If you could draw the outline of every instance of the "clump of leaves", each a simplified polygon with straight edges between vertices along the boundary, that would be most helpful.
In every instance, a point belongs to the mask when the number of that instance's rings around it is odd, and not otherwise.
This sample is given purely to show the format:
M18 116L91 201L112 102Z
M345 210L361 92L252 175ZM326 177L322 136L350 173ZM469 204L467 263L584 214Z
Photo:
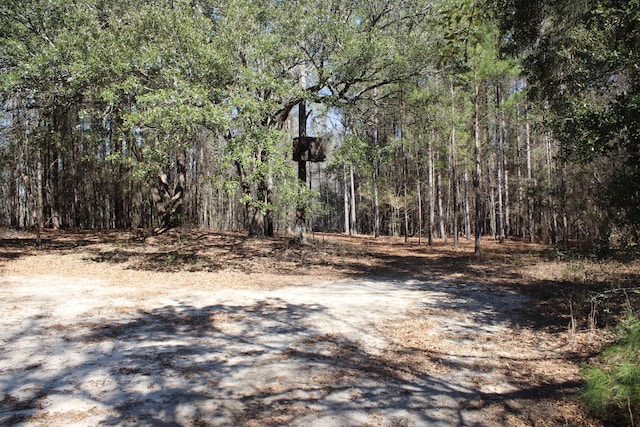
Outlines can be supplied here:
M602 354L601 359L597 365L586 368L583 373L586 380L586 386L582 394L585 401L597 414L606 418L612 423L620 425L640 425L640 318L631 315L619 325L619 337L616 342L606 347Z

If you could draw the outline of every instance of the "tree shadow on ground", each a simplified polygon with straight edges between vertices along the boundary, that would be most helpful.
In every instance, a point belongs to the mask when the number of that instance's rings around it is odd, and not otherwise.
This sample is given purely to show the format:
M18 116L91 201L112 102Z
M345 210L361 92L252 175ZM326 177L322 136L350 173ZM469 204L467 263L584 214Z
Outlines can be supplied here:
M416 280L443 281L464 285L482 283L526 294L532 298L526 309L530 314L530 327L565 332L570 323L577 320L579 326L584 328L592 309L589 299L598 292L618 285L633 286L640 281L640 275L633 271L615 273L616 284L611 283L611 276L589 277L589 283L569 281L524 279L519 268L527 263L540 263L549 252L544 246L525 244L514 239L499 244L489 241L484 242L484 254L480 259L474 258L472 242L461 241L457 249L451 243L437 242L432 246L418 245L413 241L408 244L397 238L372 239L368 236L323 235L310 239L310 245L295 245L285 236L261 240L247 238L243 233L175 229L163 235L140 238L134 231L47 231L44 236L47 243L41 253L55 253L77 255L84 261L90 263L116 265L120 268L148 272L188 273L193 272L215 273L223 271L251 275L275 274L296 281L300 276L349 280L411 278ZM0 240L0 263L12 261L35 253L29 233L16 237L5 232ZM617 320L609 313L619 313L624 300L609 298L599 311L598 326L613 324Z
M6 352L0 373L0 423L5 424L74 421L111 425L304 425L334 423L342 425L501 425L511 416L526 418L527 402L542 398L558 399L576 384L549 379L539 385L513 388L504 392L486 392L465 380L470 373L482 373L484 367L476 361L476 366L451 362L446 375L416 370L387 355L372 353L353 337L322 333L313 323L318 316L331 316L329 307L317 304L293 304L279 298L269 298L245 305L219 304L201 307L177 303L146 311L136 311L114 318L106 315L87 318L68 325L48 325L42 316L32 318L28 325L6 337L4 347L21 349ZM424 357L443 359L448 355L422 353ZM493 418L488 421L484 412L489 409Z

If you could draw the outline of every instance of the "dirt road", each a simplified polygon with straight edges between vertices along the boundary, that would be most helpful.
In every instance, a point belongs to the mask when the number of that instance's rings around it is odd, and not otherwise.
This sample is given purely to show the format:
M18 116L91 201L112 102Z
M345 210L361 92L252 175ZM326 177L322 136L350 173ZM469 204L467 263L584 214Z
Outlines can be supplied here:
M423 426L564 425L568 415L580 420L581 409L567 395L576 394L578 368L566 355L571 351L566 340L531 326L528 297L488 284L445 280L435 277L377 273L347 279L307 280L296 287L295 276L227 273L223 270L159 272L141 269L140 256L164 260L153 268L160 268L174 258L157 258L161 248L138 247L134 257L116 246L95 246L89 241L84 248L37 253L7 250L0 280L0 425L269 426ZM283 254L281 263L290 263L290 254ZM252 277L270 282L251 284ZM345 255L336 251L336 264Z
M527 303L522 297L474 285L462 286L406 280L392 280L321 283L313 286L269 290L143 289L137 289L134 283L112 285L100 280L54 276L23 277L9 276L1 279L0 327L3 351L0 360L1 424L24 423L30 425L298 425L302 426L393 425L488 425L486 399L520 391L512 378L498 373L514 355L485 348L488 341L512 336L518 323L518 312ZM389 332L410 315L427 310L430 328L421 345L432 348L430 375L416 375L393 356L394 344ZM541 348L517 350L517 358L553 358L553 349Z

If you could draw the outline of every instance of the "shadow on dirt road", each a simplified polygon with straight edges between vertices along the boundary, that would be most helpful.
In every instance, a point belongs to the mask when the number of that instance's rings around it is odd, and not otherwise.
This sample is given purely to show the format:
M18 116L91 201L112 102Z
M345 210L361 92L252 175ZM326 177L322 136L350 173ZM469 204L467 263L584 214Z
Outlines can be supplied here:
M505 373L501 364L510 363L507 355L482 347L488 338L522 327L518 312L527 301L510 292L489 293L488 287L410 280L366 281L355 283L331 283L258 292L228 290L217 293L188 290L137 296L135 288L107 287L97 281L89 285L60 278L35 289L33 283L15 278L2 281L2 355L0 359L0 424L47 425L216 425L253 426L274 425L327 426L397 425L432 426L509 424L512 418L527 419L521 402L544 397L560 398L563 389L574 388L576 383L543 379L535 386L519 384ZM387 332L410 312L420 313L424 320L432 323L419 342L407 343L392 339ZM522 348L520 359L549 357L552 350ZM421 362L430 363L431 369L420 368ZM405 359L412 352L411 364Z

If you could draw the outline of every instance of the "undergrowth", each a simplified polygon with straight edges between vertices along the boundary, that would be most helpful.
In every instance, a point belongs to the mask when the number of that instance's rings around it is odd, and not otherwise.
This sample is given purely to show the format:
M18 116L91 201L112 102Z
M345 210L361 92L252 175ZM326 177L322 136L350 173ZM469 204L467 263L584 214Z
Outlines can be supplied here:
M595 413L604 418L608 425L623 425L640 426L640 318L630 313L627 318L621 322L618 328L618 341L606 347L596 364L587 368L583 371L586 382L586 386L582 395L585 401Z

